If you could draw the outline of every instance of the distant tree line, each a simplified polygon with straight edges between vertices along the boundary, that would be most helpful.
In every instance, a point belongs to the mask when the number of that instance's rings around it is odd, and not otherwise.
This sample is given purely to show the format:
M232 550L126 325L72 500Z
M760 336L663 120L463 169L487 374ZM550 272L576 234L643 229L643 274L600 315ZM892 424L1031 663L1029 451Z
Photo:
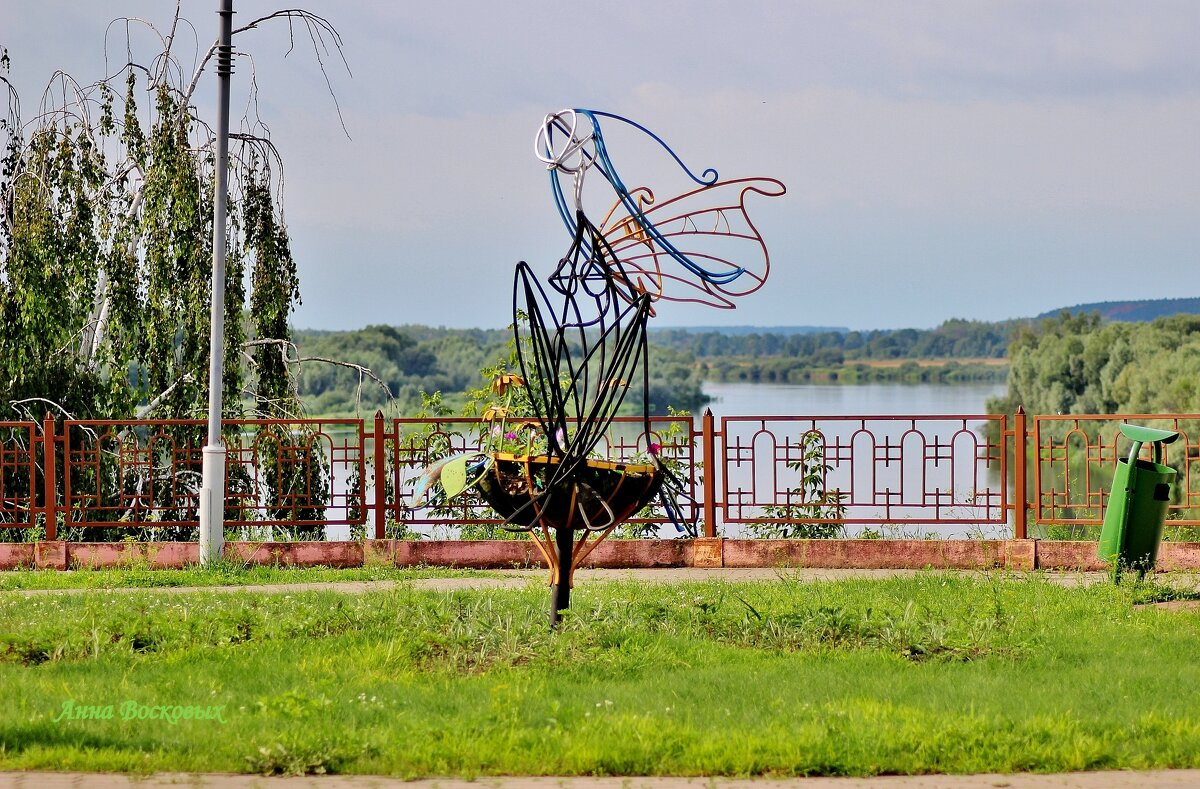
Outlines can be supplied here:
M769 331L729 334L717 330L651 329L650 402L654 413L665 413L667 407L696 412L706 403L700 384L705 380L783 382L834 381L853 383L888 381L953 383L966 381L1003 380L1005 367L976 361L1003 358L1015 323L993 323L955 319L929 330L817 331L806 333L776 334ZM296 331L295 340L301 361L297 387L308 411L314 414L368 413L380 408L408 416L420 410L423 395L439 393L450 407L466 402L466 393L480 386L480 371L511 355L512 332L507 329L452 329L413 325L373 325L353 332ZM640 382L634 382L630 403L640 403ZM937 365L916 361L938 359Z
M1147 322L1162 317L1169 317L1181 313L1200 314L1200 298L1168 298L1164 299L1132 300L1096 302L1077 305L1041 314L1036 319L1055 317L1062 311L1076 315L1083 314L1098 313L1103 321Z
M411 325L401 326L373 325L359 330L339 332L297 331L294 336L301 363L297 389L310 414L352 414L384 409L388 414L411 416L420 411L424 396L440 393L442 402L453 408L465 404L468 392L486 384L480 371L504 360L512 371L512 332L507 329L450 329ZM706 403L694 357L685 351L672 348L651 347L649 402L652 413L665 414L668 407L695 412ZM632 382L627 406L641 408L641 380Z
M715 331L696 332L683 329L662 329L651 332L652 341L659 346L688 351L698 358L714 357L779 356L801 359L820 364L840 364L848 360L955 358L1004 358L1015 322L998 323L952 319L933 329L911 329L856 331L825 331L806 334L777 334L767 331L736 335Z
M853 383L888 381L949 383L1008 379L1008 394L991 405L992 411L1011 411L1020 403L1029 413L1200 412L1200 315L1176 315L1145 323L1104 322L1098 314L1074 315L1065 312L1040 321L985 322L950 319L936 328L781 335L768 332L728 335L715 331L660 329L651 331L651 410L663 414L667 406L696 412L706 403L700 387L703 380L781 382L830 381ZM444 401L453 406L465 400L465 393L481 386L480 370L512 354L510 330L452 329L412 326L372 326L352 332L295 332L300 357L336 360L343 363L302 362L298 388L309 412L323 414L368 412L380 407L410 415L420 408L423 394L442 393ZM1008 357L1008 367L988 361Z
M768 331L731 335L715 331L690 331L682 329L653 330L651 340L655 345L695 355L702 380L804 383L812 381L832 381L851 383L886 381L954 383L966 381L1003 380L1005 366L978 362L1003 358L1015 322L995 323L955 319L929 330L913 329L858 331L823 331L804 334L776 334Z

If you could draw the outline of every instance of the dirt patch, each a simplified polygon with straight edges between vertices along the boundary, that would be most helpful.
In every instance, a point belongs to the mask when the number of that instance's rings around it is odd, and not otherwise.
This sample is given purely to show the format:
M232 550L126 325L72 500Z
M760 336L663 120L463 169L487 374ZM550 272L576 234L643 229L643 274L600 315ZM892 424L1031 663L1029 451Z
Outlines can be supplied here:
M1193 611L1200 610L1200 600L1172 600L1160 602L1140 604L1133 607L1136 609L1145 609L1149 608L1179 611Z
M415 579L408 581L367 581L187 587L129 587L32 590L11 590L0 594L43 595L47 594L149 592L168 594L191 594L200 592L284 594L312 591L359 594L408 586L412 588L435 590L521 588L531 583L549 583L549 572L545 569L495 571L486 575ZM579 569L575 575L576 584L621 581L669 583L716 581L737 582L778 582L782 580L808 582L911 576L924 571L904 569L751 568L689 568L626 569ZM1063 586L1075 586L1107 581L1106 573L1061 572L1045 573L1045 577ZM977 570L951 570L946 573L987 574Z

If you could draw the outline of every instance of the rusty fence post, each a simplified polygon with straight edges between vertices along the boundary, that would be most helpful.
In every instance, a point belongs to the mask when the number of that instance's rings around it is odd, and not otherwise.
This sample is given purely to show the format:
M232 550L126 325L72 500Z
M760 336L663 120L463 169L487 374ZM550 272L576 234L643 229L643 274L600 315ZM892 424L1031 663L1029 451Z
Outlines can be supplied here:
M710 408L706 408L703 414L701 435L702 447L702 458L704 473L704 491L703 504L704 536L708 538L717 537L717 473L715 443L716 436L715 419Z
M385 426L384 417L381 410L377 410L374 419L373 436L373 483L371 487L373 500L371 506L374 514L375 534L375 539L380 540L384 539L385 535L387 504L387 490L386 481L387 471L385 449Z
M56 479L57 453L56 423L52 414L48 411L43 420L41 441L42 447L44 489L43 493L44 497L45 537L46 541L54 541L57 537L57 483Z
M1023 406L1018 406L1015 413L1013 436L1014 442L1014 539L1027 539L1028 494L1027 489L1027 417Z

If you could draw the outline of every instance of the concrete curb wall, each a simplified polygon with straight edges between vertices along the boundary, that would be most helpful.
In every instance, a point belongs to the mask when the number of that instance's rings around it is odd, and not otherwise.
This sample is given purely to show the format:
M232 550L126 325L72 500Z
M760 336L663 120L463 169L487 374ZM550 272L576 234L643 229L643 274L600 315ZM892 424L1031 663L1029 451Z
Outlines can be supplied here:
M714 568L799 567L855 569L916 569L1105 570L1093 542L1030 540L782 540L701 538L682 540L609 540L598 545L584 563L584 567L613 569L685 567ZM485 541L422 541L368 540L360 542L230 542L224 546L224 556L231 562L248 565L359 567L366 565L427 566L491 569L543 566L542 557L531 541L525 539ZM117 567L180 568L199 563L197 543L80 543L48 541L35 543L0 543L0 570L30 568L62 570ZM1200 543L1166 543L1160 547L1158 570L1200 570Z

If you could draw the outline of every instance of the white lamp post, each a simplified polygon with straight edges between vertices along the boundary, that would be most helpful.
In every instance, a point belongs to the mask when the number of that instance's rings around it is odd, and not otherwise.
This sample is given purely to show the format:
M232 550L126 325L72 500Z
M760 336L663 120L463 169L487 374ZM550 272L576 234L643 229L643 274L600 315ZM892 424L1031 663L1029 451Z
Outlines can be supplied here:
M225 498L226 451L222 439L223 362L224 352L224 298L226 271L229 112L232 63L232 0L219 0L220 36L217 51L218 92L216 154L216 185L214 201L213 250L210 321L209 401L206 445L202 449L202 483L199 502L199 551L201 565L211 565L220 559L223 545L223 513Z

